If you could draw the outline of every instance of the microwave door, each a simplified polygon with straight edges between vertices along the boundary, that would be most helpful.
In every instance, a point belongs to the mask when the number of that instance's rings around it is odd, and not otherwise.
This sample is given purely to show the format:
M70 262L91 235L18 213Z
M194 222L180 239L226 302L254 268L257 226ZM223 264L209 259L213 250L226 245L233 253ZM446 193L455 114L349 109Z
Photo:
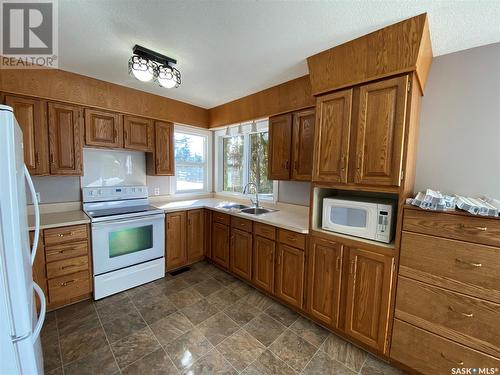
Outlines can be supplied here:
M327 222L330 230L341 233L354 236L372 239L374 239L376 234L376 227L375 223L376 215L376 206L368 206L365 204L360 204L357 202L350 202L346 205L338 204L332 204L327 211L328 215Z

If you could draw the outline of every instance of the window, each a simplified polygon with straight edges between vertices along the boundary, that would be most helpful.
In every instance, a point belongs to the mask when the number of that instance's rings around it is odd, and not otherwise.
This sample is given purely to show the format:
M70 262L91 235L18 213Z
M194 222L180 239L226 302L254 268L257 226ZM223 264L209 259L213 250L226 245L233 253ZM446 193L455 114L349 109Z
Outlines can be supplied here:
M208 182L207 161L207 135L198 134L185 131L175 131L174 135L175 141L175 193L198 192L202 192L207 191Z
M258 187L260 197L264 199L273 199L274 182L267 179L268 167L268 125L267 121L262 121L258 123L257 132L249 133L251 126L249 125L245 126L243 133L232 136L225 136L225 130L218 131L217 135L219 140L218 155L218 169L216 172L218 176L218 182L217 191L221 193L234 194L241 194L244 187L248 182L255 182Z

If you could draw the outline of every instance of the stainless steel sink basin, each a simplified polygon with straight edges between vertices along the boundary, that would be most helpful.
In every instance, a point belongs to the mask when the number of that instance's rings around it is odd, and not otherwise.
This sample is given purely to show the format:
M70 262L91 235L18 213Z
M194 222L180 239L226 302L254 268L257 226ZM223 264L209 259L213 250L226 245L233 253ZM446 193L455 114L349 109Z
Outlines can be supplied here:
M269 209L263 208L246 208L239 211L242 213L250 214L255 215L259 215L272 212L275 212L276 210Z
M235 204L229 204L221 205L220 207L224 209L239 209L237 210L246 209L250 207L242 204L238 204L234 203Z

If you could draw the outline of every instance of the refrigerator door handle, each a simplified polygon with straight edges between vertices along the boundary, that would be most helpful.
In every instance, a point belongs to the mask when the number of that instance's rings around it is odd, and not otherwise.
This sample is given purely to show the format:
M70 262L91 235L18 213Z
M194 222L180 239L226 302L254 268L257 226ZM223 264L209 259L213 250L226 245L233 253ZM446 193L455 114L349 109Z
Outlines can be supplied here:
M30 175L26 165L24 165L24 174L28 184L32 197L32 201L34 205L35 219L35 231L32 248L31 255L31 263L33 266L38 246L39 239L40 225L40 221L39 204L37 198L35 189Z
M40 314L36 325L33 331L32 335L32 339L33 343L37 340L39 336L45 319L46 311L46 303L45 296L42 289L40 287L37 283L33 282L33 288L40 300Z

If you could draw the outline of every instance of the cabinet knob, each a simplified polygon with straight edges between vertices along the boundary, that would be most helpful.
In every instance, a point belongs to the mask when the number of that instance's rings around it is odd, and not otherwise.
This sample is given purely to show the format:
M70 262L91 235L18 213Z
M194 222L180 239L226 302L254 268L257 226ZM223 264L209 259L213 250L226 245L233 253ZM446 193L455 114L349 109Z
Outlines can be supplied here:
M475 315L473 313L469 313L461 312L456 310L450 305L448 308L449 310L453 312L461 315L467 318L471 318Z

